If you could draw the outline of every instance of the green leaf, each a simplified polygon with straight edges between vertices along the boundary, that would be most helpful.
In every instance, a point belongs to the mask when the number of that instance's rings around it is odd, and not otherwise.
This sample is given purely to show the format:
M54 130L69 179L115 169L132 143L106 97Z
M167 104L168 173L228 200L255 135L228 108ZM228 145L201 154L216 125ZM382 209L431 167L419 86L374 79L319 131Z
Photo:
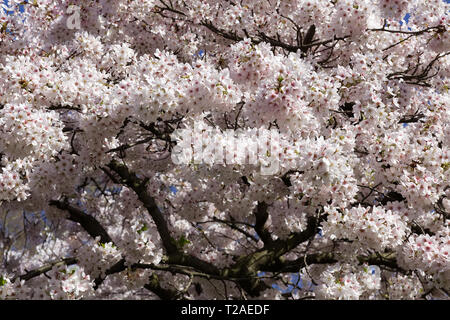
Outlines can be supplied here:
M143 225L137 232L140 234L145 231L148 230L148 227L145 222Z
M22 89L26 89L29 83L29 82L23 79L18 82L21 86Z
M0 276L0 287L6 284L7 282L5 278L2 277L4 276Z
M191 242L183 236L181 236L178 241L179 248L180 246L181 248L185 246L186 244L190 244Z
M240 56L238 60L240 63L244 63L250 61L250 57L244 56Z

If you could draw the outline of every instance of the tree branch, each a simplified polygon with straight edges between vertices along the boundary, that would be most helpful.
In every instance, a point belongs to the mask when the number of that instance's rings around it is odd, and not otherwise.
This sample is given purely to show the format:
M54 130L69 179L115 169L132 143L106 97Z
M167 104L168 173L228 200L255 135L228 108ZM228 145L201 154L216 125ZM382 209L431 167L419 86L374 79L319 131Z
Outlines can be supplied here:
M54 206L69 213L68 219L74 222L79 223L87 233L95 239L98 235L100 238L100 242L103 243L113 242L111 238L101 224L93 217L85 213L79 209L74 207L63 201L51 200L48 205Z
M204 272L212 274L219 274L219 269L213 265L194 256L186 254L180 251L170 234L166 221L162 213L156 204L154 198L149 195L146 189L147 179L140 179L124 165L119 163L115 159L107 165L110 169L118 174L122 180L120 182L126 185L135 192L139 199L143 204L152 218L156 226L164 247L168 253L167 262L169 264L178 264L193 267Z
M177 298L179 294L179 292L174 290L166 289L161 287L157 275L153 274L152 274L149 279L148 283L144 285L144 288L154 293L163 300L173 300Z
M272 239L270 233L266 227L266 223L269 216L267 211L268 207L268 205L263 201L259 201L255 210L254 209L254 213L256 220L255 226L254 228L258 235L264 243L265 245L269 245L272 243Z
M112 160L107 166L121 177L121 183L126 185L135 192L139 199L147 210L155 223L164 246L168 254L176 253L178 250L170 235L169 229L161 211L156 204L154 198L149 195L146 189L147 180L138 178L135 173L130 172L126 166L117 162L116 160Z
M444 25L439 25L437 26L433 26L422 30L412 31L396 30L386 29L384 25L382 28L370 29L367 30L369 31L379 31L391 33L395 33L413 35L420 35L432 31L436 30L437 33L442 33L446 31L446 29Z
M25 280L26 281L45 273L49 271L54 267L56 266L57 267L65 265L72 265L77 263L77 262L76 258L72 257L68 258L66 258L59 261L56 261L48 264L36 269L30 271L20 276L15 277L10 281L13 282L18 278L21 280Z

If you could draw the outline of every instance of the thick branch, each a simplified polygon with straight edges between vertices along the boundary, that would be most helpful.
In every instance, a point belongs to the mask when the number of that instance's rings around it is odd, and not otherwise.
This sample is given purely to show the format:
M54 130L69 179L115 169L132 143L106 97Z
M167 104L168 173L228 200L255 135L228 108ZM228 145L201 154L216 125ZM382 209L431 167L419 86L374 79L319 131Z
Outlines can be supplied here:
M238 34L234 33L233 33L222 30L214 26L212 23L205 21L200 24L204 26L214 33L221 36L226 39L238 42L243 40L243 38L236 35Z
M77 263L77 262L76 258L70 257L71 258L66 258L59 261L53 262L36 269L30 271L20 276L12 278L12 282L14 282L18 277L20 280L24 280L26 281L45 273L49 271L54 267L56 266L57 267L65 265L72 265Z
M157 229L167 253L171 254L177 252L178 250L172 239L166 222L161 211L157 206L154 198L149 195L146 189L146 180L140 179L134 173L130 172L126 166L121 164L114 160L108 164L108 167L119 175L122 180L121 182L126 185L135 192L139 199L147 210L156 225Z
M267 209L268 207L266 203L262 201L263 202L258 202L256 209L254 212L256 219L255 227L254 228L258 235L264 243L266 245L268 245L272 243L272 239L270 233L266 227L266 223L269 215L268 214Z
M56 207L69 213L69 220L79 223L88 234L94 238L100 235L100 242L103 243L113 242L109 235L100 223L93 217L85 213L79 209L74 207L63 201L51 200L49 204Z
M49 107L48 106L48 110L68 110L72 111L81 112L81 108L79 107L72 106L66 105L53 105Z
M279 239L275 241L272 241L262 249L243 257L239 258L235 264L228 268L222 270L221 275L225 277L240 278L246 278L248 279L239 282L243 289L252 296L258 296L262 290L266 290L267 286L261 279L255 278L255 275L262 270L278 264L281 256L288 252L309 239L317 233L317 229L321 219L311 217L308 219L307 228L302 232L291 234L286 240Z
M148 283L144 285L144 288L154 293L163 300L175 300L178 296L178 291L162 288L160 285L158 277L154 274L152 274L149 279Z
M146 189L146 184L147 180L138 178L135 173L129 171L129 169L124 165L114 160L107 164L109 168L120 176L121 180L120 182L126 185L134 191L149 213L155 224L164 246L168 254L167 261L168 264L176 264L189 266L210 274L219 274L219 269L213 265L198 258L179 251L179 250L170 234L167 223L162 213L156 204L154 198L150 196Z
M350 36L336 37L336 35L333 39L329 39L321 41L316 41L308 43L304 43L300 46L296 45L291 45L278 40L268 36L264 33L260 31L259 35L262 40L267 42L271 44L273 46L282 48L290 52L294 52L294 53L300 50L303 52L305 52L310 48L318 46L323 45L336 41L344 40L348 38Z
M358 256L358 261L361 263L366 263L370 265L384 266L396 271L399 271L403 273L407 273L405 272L407 271L398 266L396 257L395 253L391 252L387 252L389 253L375 253L368 256Z
M416 123L420 120L426 116L422 113L417 113L419 114L407 115L400 119L398 123L402 124L405 123Z
M94 289L97 289L103 282L106 277L107 276L113 274L119 273L125 270L126 268L125 264L125 260L123 257L122 259L113 265L105 271L105 277L99 276L95 279L94 280Z
M316 253L300 257L294 260L286 260L280 259L277 263L270 265L264 265L261 269L261 271L274 272L279 272L283 273L288 272L299 272L299 270L307 265L320 264L332 264L338 262L338 259L333 252L326 252L324 253ZM375 253L368 256L364 255L357 256L358 261L362 264L375 265L404 273L407 271L398 266L395 254L391 253Z

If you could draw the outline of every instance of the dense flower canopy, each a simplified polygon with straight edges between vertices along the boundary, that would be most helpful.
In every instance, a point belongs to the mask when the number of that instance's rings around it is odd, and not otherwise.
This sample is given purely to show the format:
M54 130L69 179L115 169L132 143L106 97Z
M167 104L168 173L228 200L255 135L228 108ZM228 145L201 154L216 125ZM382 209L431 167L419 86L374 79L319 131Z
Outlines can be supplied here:
M217 1L186 0L10 1L0 15L0 299L403 299L447 298L450 290L450 73L449 4L441 0L269 0Z

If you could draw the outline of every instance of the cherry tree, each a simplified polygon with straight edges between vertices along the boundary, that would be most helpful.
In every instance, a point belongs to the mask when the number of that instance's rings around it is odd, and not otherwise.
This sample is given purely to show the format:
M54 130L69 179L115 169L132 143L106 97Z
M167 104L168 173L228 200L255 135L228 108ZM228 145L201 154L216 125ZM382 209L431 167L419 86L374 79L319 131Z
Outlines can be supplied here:
M450 94L450 45L448 25L449 4L441 0L248 0L218 1L182 0L10 1L0 16L0 254L0 299L398 299L447 298L450 287Z

